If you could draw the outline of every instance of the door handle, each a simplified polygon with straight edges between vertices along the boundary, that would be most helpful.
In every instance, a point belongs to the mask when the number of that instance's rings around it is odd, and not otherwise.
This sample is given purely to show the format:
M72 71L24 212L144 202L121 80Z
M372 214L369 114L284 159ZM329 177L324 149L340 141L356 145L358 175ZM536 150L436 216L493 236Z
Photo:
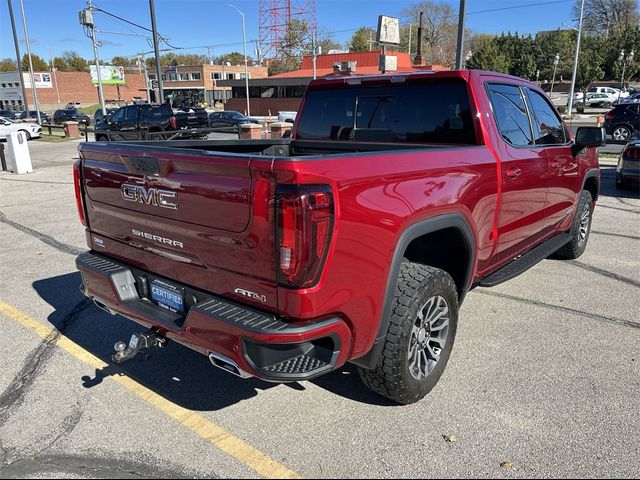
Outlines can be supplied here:
M517 168L511 168L507 170L506 174L508 178L514 179L518 177L522 172L522 170L521 169L516 167Z

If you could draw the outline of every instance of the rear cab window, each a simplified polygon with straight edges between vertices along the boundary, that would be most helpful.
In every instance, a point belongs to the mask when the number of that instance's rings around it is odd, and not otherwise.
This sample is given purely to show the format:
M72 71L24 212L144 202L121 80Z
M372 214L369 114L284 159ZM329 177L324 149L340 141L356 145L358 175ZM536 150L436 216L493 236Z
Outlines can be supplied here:
M366 142L477 145L476 136L466 82L448 79L444 81L353 86L334 86L330 89L322 88L308 90L296 135L296 140L321 140Z

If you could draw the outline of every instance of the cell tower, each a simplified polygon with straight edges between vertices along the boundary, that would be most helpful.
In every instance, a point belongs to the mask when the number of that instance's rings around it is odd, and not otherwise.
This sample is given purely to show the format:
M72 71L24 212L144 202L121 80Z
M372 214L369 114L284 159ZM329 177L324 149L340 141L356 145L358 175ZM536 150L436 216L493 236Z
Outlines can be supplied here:
M316 34L317 30L316 13L316 4L315 0L259 0L259 45L262 58L275 58L279 56L281 42L287 32L289 24L293 21L297 20L306 22L310 36Z

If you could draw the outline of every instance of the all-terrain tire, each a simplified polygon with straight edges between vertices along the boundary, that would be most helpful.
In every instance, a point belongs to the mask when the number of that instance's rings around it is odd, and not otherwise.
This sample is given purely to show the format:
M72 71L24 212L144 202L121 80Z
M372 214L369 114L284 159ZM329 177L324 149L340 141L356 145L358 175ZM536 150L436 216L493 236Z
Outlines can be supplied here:
M358 371L363 382L367 387L377 393L402 404L415 403L429 393L439 380L449 359L456 333L458 316L458 297L455 283L447 272L433 267L409 262L401 265L382 353L375 368L370 370L359 367Z
M581 256L584 252L587 245L592 222L593 204L593 199L589 191L583 190L580 195L576 212L571 228L569 232L572 236L572 240L554 253L554 258L566 260L575 259Z

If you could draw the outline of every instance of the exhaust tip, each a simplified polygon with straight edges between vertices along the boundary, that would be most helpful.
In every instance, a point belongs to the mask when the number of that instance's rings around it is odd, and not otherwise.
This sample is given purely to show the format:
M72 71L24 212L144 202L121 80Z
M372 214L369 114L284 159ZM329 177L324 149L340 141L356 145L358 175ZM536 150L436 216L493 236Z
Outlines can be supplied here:
M253 376L240 368L234 361L222 355L212 352L209 354L209 358L212 365L225 371L241 378L249 378Z
M103 301L96 297L92 298L94 304L99 308L104 311L112 315L116 315L117 312L114 311L109 308Z

